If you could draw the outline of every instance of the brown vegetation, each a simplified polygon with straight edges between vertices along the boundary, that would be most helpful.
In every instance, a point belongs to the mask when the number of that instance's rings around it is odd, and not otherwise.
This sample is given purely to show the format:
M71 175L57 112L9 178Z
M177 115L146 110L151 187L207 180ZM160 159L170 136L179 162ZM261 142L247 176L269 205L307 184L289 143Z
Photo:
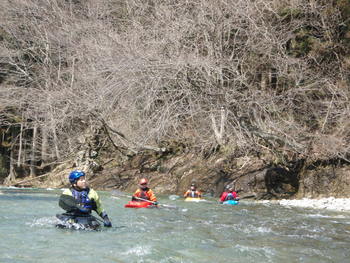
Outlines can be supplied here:
M202 152L205 157L216 151L237 157L269 153L272 162L283 163L299 159L324 160L336 158L348 161L350 133L349 109L350 31L350 9L348 0L288 0L225 1L193 0L189 1L151 0L66 0L3 0L0 5L0 89L1 153L12 161L4 161L10 169L9 179L13 179L18 172L34 176L45 171L50 164L64 160L80 151L87 158L107 148L123 156L130 156L144 149L168 150L169 141L179 142L191 151Z

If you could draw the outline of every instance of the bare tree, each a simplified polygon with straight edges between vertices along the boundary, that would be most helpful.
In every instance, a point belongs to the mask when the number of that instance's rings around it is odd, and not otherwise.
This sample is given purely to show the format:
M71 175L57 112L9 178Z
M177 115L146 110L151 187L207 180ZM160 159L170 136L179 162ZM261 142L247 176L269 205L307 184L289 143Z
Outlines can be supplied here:
M118 150L135 152L145 148L159 149L159 144L165 140L186 141L197 149L205 149L219 144L233 154L248 154L252 152L269 151L276 155L322 158L338 157L347 158L349 137L347 117L349 113L348 71L349 63L345 58L346 50L342 44L340 25L347 22L340 5L333 1L279 0L231 1L181 1L101 0L73 1L15 0L1 2L1 27L7 37L2 40L1 63L8 65L7 75L8 83L0 85L1 93L0 102L9 107L17 107L31 127L37 127L37 138L32 137L34 159L44 159L49 150L54 159L62 159L81 149L82 137L87 137L91 127L104 127L105 136Z

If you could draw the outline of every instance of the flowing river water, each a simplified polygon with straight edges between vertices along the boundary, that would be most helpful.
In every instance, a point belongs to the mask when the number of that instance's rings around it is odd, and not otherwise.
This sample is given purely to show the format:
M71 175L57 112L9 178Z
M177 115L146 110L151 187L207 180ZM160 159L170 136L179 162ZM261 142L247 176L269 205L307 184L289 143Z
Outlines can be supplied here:
M124 208L124 204L129 200L125 197L117 198L107 192L98 192L113 224L113 228L103 228L99 231L61 229L54 227L57 222L55 215L64 211L58 206L58 199L62 190L24 189L0 188L0 241L0 263L49 262L82 262L86 263L101 262L253 262L350 262L350 213L296 208L288 208L274 204L259 204L242 200L239 205L233 206L219 205L214 199L201 203L185 202L181 199L170 200L168 196L161 196L158 202L172 206L168 208L141 209Z

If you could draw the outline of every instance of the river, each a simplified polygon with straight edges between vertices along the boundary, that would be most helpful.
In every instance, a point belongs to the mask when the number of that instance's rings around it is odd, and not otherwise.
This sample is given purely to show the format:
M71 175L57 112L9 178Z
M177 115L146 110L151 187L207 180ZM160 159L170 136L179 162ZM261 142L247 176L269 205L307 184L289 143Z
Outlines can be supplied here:
M1 209L0 220L0 263L79 262L89 263L96 262L170 262L286 262L350 262L350 213L296 208L288 208L275 204L258 204L253 202L243 201L237 206L218 205L214 199L201 203L184 202L181 198L171 201L168 196L161 196L159 200L161 204L168 204L169 208L140 209L124 208L124 204L129 200L125 197L116 197L107 192L99 192L105 208L109 215L113 224L113 228L104 228L100 231L92 231L61 229L54 227L57 222L55 215L64 211L58 205L58 200L61 190L0 188L0 205Z

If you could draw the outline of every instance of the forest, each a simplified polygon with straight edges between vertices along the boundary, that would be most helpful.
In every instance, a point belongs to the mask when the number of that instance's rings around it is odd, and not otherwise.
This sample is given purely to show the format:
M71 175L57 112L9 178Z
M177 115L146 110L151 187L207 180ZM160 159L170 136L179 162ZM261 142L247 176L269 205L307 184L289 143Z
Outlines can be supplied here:
M1 0L0 5L0 183L9 184L19 178L41 176L80 153L87 154L91 157L113 155L127 159L145 150L166 152L171 144L205 158L214 154L235 158L268 154L271 163L284 164L301 160L311 162L335 160L350 163L350 0L188 0L184 1L160 0Z

